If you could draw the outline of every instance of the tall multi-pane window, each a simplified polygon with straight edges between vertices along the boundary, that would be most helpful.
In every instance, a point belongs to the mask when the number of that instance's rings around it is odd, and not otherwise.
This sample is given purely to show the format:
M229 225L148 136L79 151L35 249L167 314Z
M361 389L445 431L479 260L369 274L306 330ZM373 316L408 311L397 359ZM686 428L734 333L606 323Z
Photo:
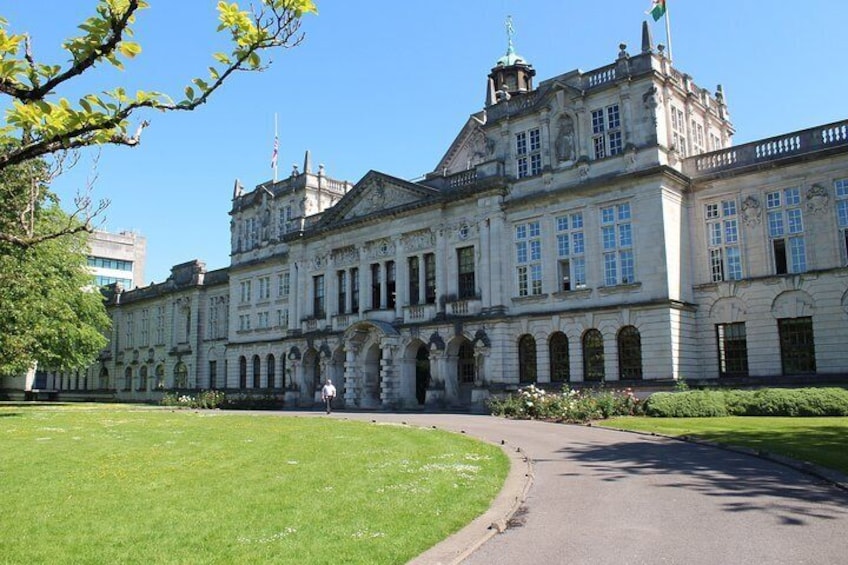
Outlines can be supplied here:
M604 279L605 286L612 286L620 284L629 284L635 282L635 274L631 217L631 208L629 203L623 203L618 205L601 208L601 231L603 251Z
M140 316L140 323L139 334L140 338L139 345L141 347L149 347L149 309L142 309Z
M542 169L541 160L541 137L539 128L534 128L529 130L517 133L515 137L516 165L517 178L521 178L540 174Z
M812 319L811 317L800 317L796 318L777 319L779 335L781 358L783 374L789 375L796 374L808 374L816 372L815 348Z
M605 377L605 360L602 334L596 329L589 329L584 334L582 340L583 365L584 373L584 381L603 381Z
M641 337L637 328L633 326L624 326L619 332L617 337L619 362L619 379L642 379L642 362Z
M258 279L259 287L259 293L258 300L269 300L270 298L271 278L266 276L267 277L261 277Z
M278 298L282 299L287 298L290 292L290 272L285 272L278 275Z
M247 303L251 301L252 285L252 281L248 280L240 281L240 302Z
M418 256L408 257L408 263L409 305L415 305L419 304L420 296L420 283L419 279L420 275L420 262Z
M794 187L766 194L766 200L768 231L772 246L775 274L798 273L807 271L804 229L800 188Z
M351 286L351 312L358 313L360 306L360 294L359 269L355 267L350 270Z
M428 304L434 304L436 300L436 268L435 253L429 253L424 255L425 283L425 302Z
M386 305L388 309L394 308L396 304L396 265L394 261L388 261L385 263L386 279L386 289L387 293L386 300Z
M371 265L371 308L376 310L381 308L381 283L380 276L381 270L379 262Z
M279 236L282 236L292 230L292 209L291 204L287 206L283 207L279 210L278 233Z
M536 383L537 377L536 343L534 338L528 334L521 336L518 342L519 374L519 383Z
M156 332L155 336L156 344L160 345L165 343L165 306L158 306L156 310Z
M125 316L125 339L124 346L127 348L131 348L135 346L134 341L135 324L134 323L134 313L127 313Z
M269 322L270 324L269 312L265 311L257 313L257 322L256 327L259 329L266 329L270 327Z
M325 296L324 275L313 276L313 316L320 319L326 315L325 304Z
M738 280L742 278L742 272L736 200L726 200L719 202L705 204L705 216L707 231L707 239L711 278L713 282L728 280Z
M458 298L463 299L476 297L475 265L474 254L474 247L470 246L457 249L458 271Z
M564 291L585 288L586 284L585 245L583 227L583 215L581 211L567 215L556 217L558 264L560 285L559 290Z
M687 150L686 120L684 111L672 105L671 110L672 134L672 144L676 149L680 156L684 157L688 155Z
M748 370L746 327L744 322L716 324L716 332L718 351L720 377L748 376Z
M342 314L346 312L347 290L347 271L341 270L337 272L338 299L337 304L337 309L338 313Z
M519 296L541 295L542 291L541 238L540 222L536 220L527 223L517 224L515 230L516 264Z
M693 138L692 140L693 154L698 154L704 152L704 144L705 140L704 133L704 128L702 124L695 121L696 120L691 120L691 130Z
M549 343L550 376L551 382L566 382L570 380L570 373L568 343L568 338L563 332L555 332L550 336Z
M613 156L623 152L623 140L621 126L620 110L618 104L614 104L604 108L596 109L591 112L592 122L593 144L594 158L599 159L609 156Z
M848 178L835 180L834 185L836 200L837 222L838 222L840 245L843 255L842 259L844 264L848 264Z
M218 337L220 320L219 319L218 298L210 298L208 304L208 312L207 333L209 338L214 339Z

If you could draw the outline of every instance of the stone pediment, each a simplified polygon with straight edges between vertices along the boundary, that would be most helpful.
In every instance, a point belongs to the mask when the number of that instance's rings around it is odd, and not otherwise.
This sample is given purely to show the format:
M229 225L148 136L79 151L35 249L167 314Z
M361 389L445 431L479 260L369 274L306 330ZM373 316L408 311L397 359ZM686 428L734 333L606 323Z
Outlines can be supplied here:
M321 225L326 226L355 219L381 214L389 210L400 208L438 196L439 192L435 189L406 181L371 171L328 213L322 218Z

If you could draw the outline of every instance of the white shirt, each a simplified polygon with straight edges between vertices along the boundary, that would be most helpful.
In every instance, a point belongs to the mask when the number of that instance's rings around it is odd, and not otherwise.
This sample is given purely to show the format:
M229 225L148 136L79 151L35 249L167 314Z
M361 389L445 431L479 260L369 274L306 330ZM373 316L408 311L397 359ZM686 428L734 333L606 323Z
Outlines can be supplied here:
M324 384L322 391L322 398L326 399L328 397L336 397L336 387L332 384Z

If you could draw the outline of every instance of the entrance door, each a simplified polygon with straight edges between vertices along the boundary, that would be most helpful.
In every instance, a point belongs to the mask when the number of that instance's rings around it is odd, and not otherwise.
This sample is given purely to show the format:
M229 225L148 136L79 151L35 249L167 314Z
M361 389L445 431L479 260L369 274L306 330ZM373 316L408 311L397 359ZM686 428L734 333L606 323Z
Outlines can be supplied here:
M417 352L415 365L416 391L416 397L419 404L424 404L426 399L426 391L429 386L431 376L430 371L429 353L426 347L422 345Z

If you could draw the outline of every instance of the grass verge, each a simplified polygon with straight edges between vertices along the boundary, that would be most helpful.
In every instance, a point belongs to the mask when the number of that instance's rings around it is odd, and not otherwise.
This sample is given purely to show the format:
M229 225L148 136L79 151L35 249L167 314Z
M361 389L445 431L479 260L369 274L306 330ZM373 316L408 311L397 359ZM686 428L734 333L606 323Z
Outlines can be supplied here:
M688 436L728 445L745 447L785 456L802 461L806 461L848 474L848 452L845 448L848 443L848 417L832 417L826 418L748 417L682 418L621 417L598 422L594 425L637 431L650 432L671 436Z
M498 447L441 431L319 418L300 418L207 411L176 411L109 406L25 407L0 405L0 483L4 488L0 549L4 563L404 563L465 525L487 508L505 480L510 462Z

